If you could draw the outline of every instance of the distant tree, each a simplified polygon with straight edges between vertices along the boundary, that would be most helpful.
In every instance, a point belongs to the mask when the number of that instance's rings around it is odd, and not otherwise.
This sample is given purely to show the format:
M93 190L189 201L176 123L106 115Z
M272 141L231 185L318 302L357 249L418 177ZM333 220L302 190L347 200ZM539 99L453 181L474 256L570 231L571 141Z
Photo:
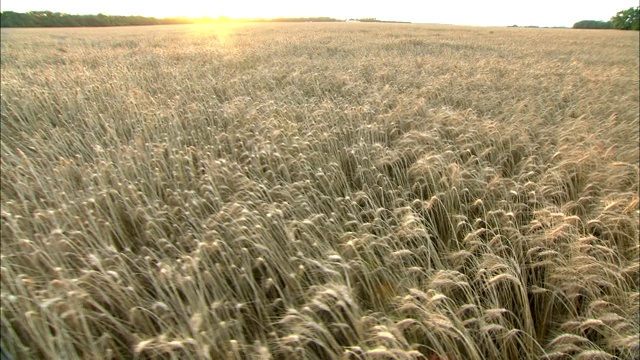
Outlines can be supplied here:
M573 26L574 29L612 29L613 27L612 22L608 21L607 22L594 20L584 20L576 23Z
M640 6L634 8L632 7L626 10L619 11L616 15L611 18L611 21L615 29L626 30L640 30Z

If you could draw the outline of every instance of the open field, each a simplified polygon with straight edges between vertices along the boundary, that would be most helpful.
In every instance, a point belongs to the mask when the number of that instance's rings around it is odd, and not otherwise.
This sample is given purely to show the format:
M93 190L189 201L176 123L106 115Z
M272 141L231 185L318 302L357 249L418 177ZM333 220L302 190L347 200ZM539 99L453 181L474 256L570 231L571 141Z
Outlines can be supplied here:
M637 32L336 23L332 24L243 24L93 29L2 29L1 40L1 349L13 359L635 359L639 358L639 45Z

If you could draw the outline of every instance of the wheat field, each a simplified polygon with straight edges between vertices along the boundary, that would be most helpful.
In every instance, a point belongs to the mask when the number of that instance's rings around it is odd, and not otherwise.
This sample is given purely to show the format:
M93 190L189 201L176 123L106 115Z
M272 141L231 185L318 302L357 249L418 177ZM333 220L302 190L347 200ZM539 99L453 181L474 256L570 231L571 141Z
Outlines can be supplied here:
M3 355L11 359L630 359L639 358L639 45L637 32L507 28L482 28L405 24L236 24L94 29L1 29L1 343Z

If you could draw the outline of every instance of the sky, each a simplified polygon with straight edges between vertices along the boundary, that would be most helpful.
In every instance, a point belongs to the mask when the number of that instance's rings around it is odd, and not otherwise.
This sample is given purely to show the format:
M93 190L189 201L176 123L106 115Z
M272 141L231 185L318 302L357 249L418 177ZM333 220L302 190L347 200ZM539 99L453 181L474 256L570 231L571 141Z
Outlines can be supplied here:
M311 1L289 0L181 0L177 1L123 0L95 1L77 0L1 0L0 7L2 11L26 12L46 10L74 14L140 15L144 16L161 17L181 16L198 17L207 16L211 17L226 16L233 18L254 18L325 16L341 19L373 17L382 20L405 21L423 23L488 26L570 26L581 20L608 20L619 11L638 6L638 0L486 0L425 0L421 1L411 0L321 0Z

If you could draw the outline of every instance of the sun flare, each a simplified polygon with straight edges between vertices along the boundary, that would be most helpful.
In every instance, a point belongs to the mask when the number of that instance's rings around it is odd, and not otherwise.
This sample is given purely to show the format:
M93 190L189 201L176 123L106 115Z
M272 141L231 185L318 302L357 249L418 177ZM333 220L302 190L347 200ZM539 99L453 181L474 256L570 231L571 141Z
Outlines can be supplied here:
M154 16L161 17L169 17L182 16L194 18L209 17L213 18L224 17L240 19L294 17L328 16L327 10L324 10L315 5L302 4L287 1L240 3L236 2L218 3L209 3L201 1L188 0L181 3L178 8L170 4L158 6L155 5L144 8L153 9L145 12ZM332 11L331 15L336 14L336 11Z

